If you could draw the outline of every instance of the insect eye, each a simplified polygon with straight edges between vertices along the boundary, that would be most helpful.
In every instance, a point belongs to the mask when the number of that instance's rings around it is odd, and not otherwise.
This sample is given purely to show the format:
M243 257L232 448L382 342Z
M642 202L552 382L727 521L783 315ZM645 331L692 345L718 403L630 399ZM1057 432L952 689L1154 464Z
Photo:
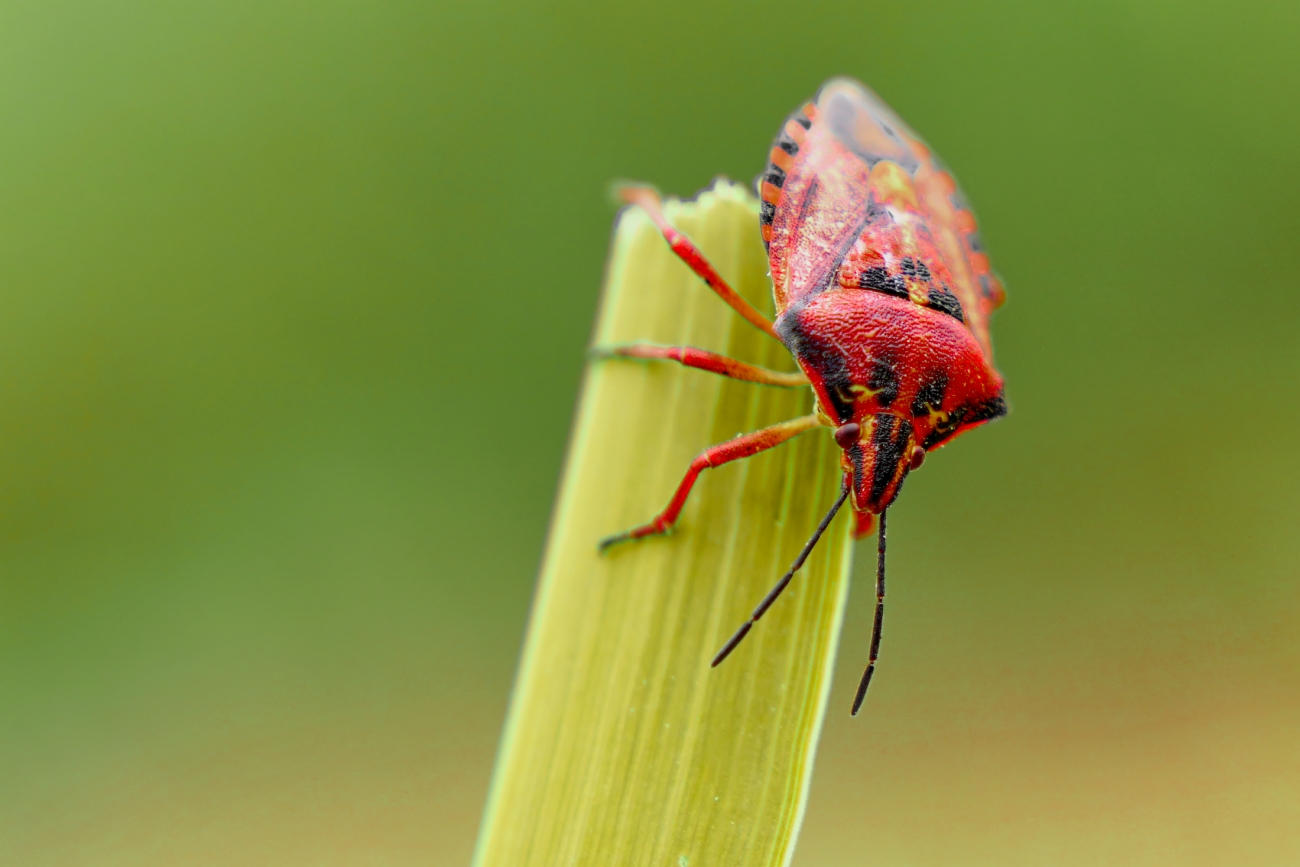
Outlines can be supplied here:
M847 449L858 441L860 433L860 425L850 422L835 429L833 436L836 443L843 449Z
M917 445L912 452L910 459L910 470L916 470L923 464L926 454L925 449Z

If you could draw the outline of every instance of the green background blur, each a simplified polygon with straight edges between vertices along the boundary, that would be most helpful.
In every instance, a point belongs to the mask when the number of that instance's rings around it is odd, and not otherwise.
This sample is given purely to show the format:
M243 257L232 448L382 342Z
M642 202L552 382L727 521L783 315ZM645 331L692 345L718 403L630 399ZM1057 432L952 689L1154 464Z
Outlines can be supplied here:
M1013 414L931 458L891 513L891 608L882 666L864 718L846 714L869 634L865 545L797 864L1300 864L1300 348L1300 110L1300 7L1291 0L1235 2L942 3L104 3L47 1L0 4L0 864L465 865L471 855L575 399L613 213L604 187L614 177L643 178L688 195L719 174L752 179L782 118L834 73L873 85L951 164L981 216L984 239L1010 291L993 333Z

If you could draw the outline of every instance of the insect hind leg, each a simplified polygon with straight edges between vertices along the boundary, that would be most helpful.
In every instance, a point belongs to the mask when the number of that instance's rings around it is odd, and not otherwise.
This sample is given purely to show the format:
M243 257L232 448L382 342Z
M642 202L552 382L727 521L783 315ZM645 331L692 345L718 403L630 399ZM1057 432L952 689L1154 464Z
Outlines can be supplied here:
M631 184L618 187L616 193L621 201L642 208L656 225L674 253L720 297L747 321L773 338L779 340L771 320L761 314L722 278L694 243L670 224L663 212L661 198L657 190L648 186Z

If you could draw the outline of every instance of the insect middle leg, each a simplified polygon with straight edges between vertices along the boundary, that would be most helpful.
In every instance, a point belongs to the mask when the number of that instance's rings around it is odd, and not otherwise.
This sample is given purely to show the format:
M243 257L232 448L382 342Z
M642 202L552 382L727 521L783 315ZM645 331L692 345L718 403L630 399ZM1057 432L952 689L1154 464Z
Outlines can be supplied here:
M760 313L732 288L718 273L692 241L672 226L663 213L660 194L649 186L628 185L619 189L618 194L625 203L641 207L648 214L665 238L673 252L713 289L725 302L750 323L779 341L772 322Z
M667 533L675 524L698 477L703 470L748 457L776 446L821 424L816 415L808 415L740 436L706 450L694 459L667 507L649 523L606 537L598 545L602 551L617 543L642 538L646 536Z
M756 366L717 353L686 346L665 346L648 343L630 343L592 349L592 356L603 358L623 358L676 361L685 366L715 373L734 379L779 387L794 387L805 386L810 383L804 374L782 372Z

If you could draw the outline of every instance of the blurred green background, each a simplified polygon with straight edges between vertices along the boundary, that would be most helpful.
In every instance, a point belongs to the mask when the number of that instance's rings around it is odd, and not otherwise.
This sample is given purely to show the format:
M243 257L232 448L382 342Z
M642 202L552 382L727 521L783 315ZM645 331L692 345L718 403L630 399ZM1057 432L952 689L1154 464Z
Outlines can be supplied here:
M869 632L865 545L797 865L1283 864L1300 862L1300 373L1297 235L1300 230L1300 7L1293 2L888 3L105 3L47 1L0 4L0 864L465 865L471 855L582 367L613 212L604 191L612 177L641 178L689 195L720 173L748 181L758 172L781 119L833 74L853 74L876 88L952 165L981 216L984 238L1011 294L993 329L1013 414L931 458L891 513L891 607L883 663L864 718L846 715Z

